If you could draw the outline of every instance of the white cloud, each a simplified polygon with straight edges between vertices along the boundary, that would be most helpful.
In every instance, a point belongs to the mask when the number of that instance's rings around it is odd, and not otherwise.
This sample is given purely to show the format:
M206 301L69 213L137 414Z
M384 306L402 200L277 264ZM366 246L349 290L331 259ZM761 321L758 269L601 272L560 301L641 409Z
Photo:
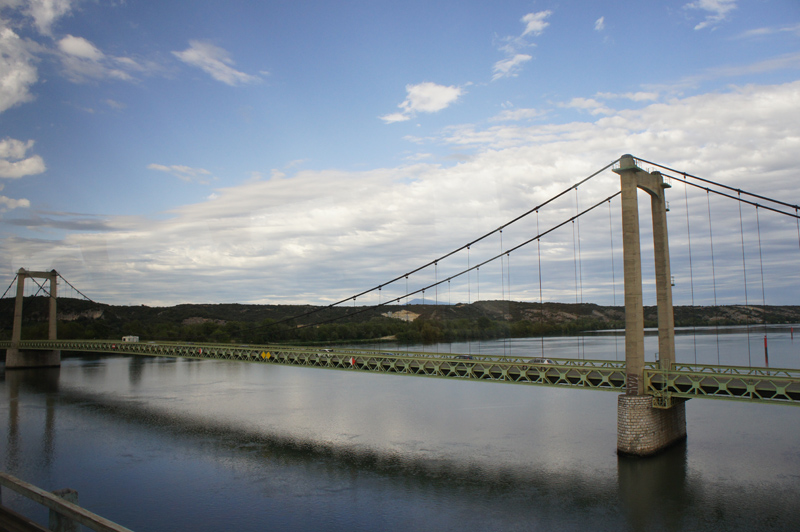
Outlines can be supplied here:
M45 35L51 35L52 25L59 19L70 12L74 3L72 0L30 0L26 10L27 14L33 18L34 24L40 32Z
M795 25L778 27L763 27L750 30L744 32L739 35L738 38L752 38L784 33L794 33L795 35L800 36L800 23Z
M126 57L119 57L109 56L105 54L91 42L84 38L68 35L60 39L57 44L66 76L73 82L81 83L91 79L114 79L126 81L133 80L132 72L146 72L150 67L143 66L133 59Z
M118 102L112 99L106 99L105 102L108 106L114 109L121 110L126 108L127 107L124 103Z
M749 64L710 68L699 74L684 78L671 85L653 85L649 87L660 91L677 93L689 87L694 88L707 81L728 78L785 70L795 70L800 69L800 52L795 52L774 57Z
M46 168L43 160L39 155L28 156L28 152L32 149L34 141L23 142L15 139L5 138L0 141L0 178L15 179L44 172ZM14 199L0 194L0 206L6 209L26 208L30 207L30 201L26 199ZM4 185L0 184L0 191L4 190Z
M658 92L647 92L641 91L634 93L629 92L627 93L597 93L596 97L604 99L626 99L637 102L648 101L656 101L659 96Z
M8 210L18 208L30 208L30 201L26 199L13 199L3 195L0 195L0 205L4 206ZM4 185L0 183L0 191L4 190Z
M463 92L461 88L453 86L444 86L429 82L425 82L415 85L407 85L406 88L408 94L406 99L400 106L405 112L422 112L433 113L444 109L456 101Z
M697 0L684 6L685 9L696 9L708 12L704 21L696 25L693 29L698 30L715 25L725 20L728 14L736 8L736 0Z
M543 112L536 109L526 108L520 109L508 109L489 119L490 122L515 121L536 118L542 116Z
M147 166L148 169L169 173L174 176L185 182L195 182L201 184L209 184L213 173L201 168L194 168L182 165L173 165L167 166L153 163Z
M603 114L612 114L613 111L595 99L589 98L576 97L566 103L560 105L561 107L588 110L592 115Z
M507 58L496 62L493 67L493 71L492 82L502 78L517 76L523 64L531 60L532 56L521 52L521 50L535 45L529 42L525 37L529 34L535 36L539 36L550 25L545 19L549 17L552 13L551 11L542 11L525 15L521 20L526 25L525 28L520 36L509 36L502 40L504 44L498 49L506 54Z
M37 69L34 64L35 58L29 52L25 44L15 32L9 28L3 26L0 19L0 113L10 108L33 99L29 91L30 86L38 81Z
M796 162L800 147L800 82L769 86L749 86L615 111L611 114L560 124L492 124L488 127L465 126L448 130L438 141L471 153L469 160L453 165L417 164L357 172L327 170L301 171L276 179L254 180L214 191L213 199L181 207L155 219L109 217L104 231L75 231L62 240L0 239L0 256L21 257L76 273L70 280L78 286L96 286L95 300L155 304L209 301L317 303L347 296L401 274L504 223L627 152L738 187L778 198L796 198ZM542 249L546 300L574 301L572 259L572 232L549 237ZM608 302L610 294L598 289L589 294L597 265L607 264L609 209L604 205L602 214L580 226L586 301ZM768 304L800 297L796 257L786 268L781 255L771 255L765 241L764 253L770 268L785 268L783 296L767 297ZM580 205L585 206L618 190L618 176L608 171L580 188ZM536 272L535 258L513 254L514 299L529 298L533 284L525 272ZM541 212L542 229L575 213L574 193L567 200ZM686 259L680 231L670 226L674 271L680 287ZM481 299L500 298L498 283L492 283L493 267L481 268ZM505 247L536 234L534 219L529 225L504 232ZM439 278L466 266L467 257L460 255L438 265ZM471 263L499 250L498 240L472 247ZM723 223L715 226L714 242L718 265L726 263L723 234ZM682 188L670 189L674 220L682 220ZM382 290L383 301L404 294L404 284ZM452 282L453 300L466 300L466 285ZM727 215L722 202L713 205L721 221ZM700 257L695 256L695 276L706 267ZM433 278L428 279L410 278L412 290ZM737 294L718 285L720 299ZM590 96L573 102L594 109ZM780 230L761 225L762 238ZM89 276L103 274L104 283L90 283ZM16 144L5 149L18 155L23 147ZM704 245L700 236L692 235L692 246ZM102 250L107 261L91 260ZM472 277L472 296L474 301L476 276ZM797 254L797 235L793 233L794 250Z
M200 68L217 80L231 86L260 81L260 78L239 71L233 68L234 62L227 51L210 43L192 40L189 48L181 52L175 51L171 53L187 64Z
M398 113L393 113L379 117L387 123L391 123L407 121L411 119L411 116L408 114L400 112L396 112Z
M30 140L25 142L10 138L6 138L0 141L0 177L15 179L44 172L46 168L43 160L39 155L27 156L28 151L33 147L34 141Z
M379 117L387 123L393 123L408 120L418 112L433 113L445 109L458 100L463 93L463 89L455 86L445 86L430 82L424 82L419 84L406 86L407 97L398 107L403 111L399 113L394 113Z
M552 13L552 12L548 10L534 13L530 13L526 15L520 20L526 24L525 29L522 34L523 36L531 33L535 36L541 35L545 28L549 27L549 23L545 19L549 17Z
M601 16L600 18L595 21L595 25L594 27L596 31L603 31L605 28L605 24L604 17Z
M58 46L61 51L69 55L93 61L98 61L104 59L104 54L90 42L84 38L67 35L58 42Z
M0 195L0 205L3 205L6 209L25 208L30 208L30 201L26 199L15 199L9 198L3 195Z
M525 54L517 54L512 57L499 61L494 65L493 70L494 74L492 78L492 81L505 77L513 77L517 75L521 67L521 65L531 60L532 56Z

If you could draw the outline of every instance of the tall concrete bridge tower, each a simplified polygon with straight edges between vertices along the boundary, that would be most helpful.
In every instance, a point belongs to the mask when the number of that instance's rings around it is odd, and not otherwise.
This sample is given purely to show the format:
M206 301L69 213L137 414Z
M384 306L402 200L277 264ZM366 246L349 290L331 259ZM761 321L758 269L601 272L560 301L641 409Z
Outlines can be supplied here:
M642 189L650 195L654 245L655 273L658 314L658 362L662 368L668 369L675 363L674 319L672 297L665 191L670 186L659 172L647 172L639 168L631 155L623 155L615 172L620 175L623 245L625 309L626 393L618 397L618 451L625 454L648 455L686 438L685 403L679 402L668 408L654 408L652 396L644 394L644 320L638 198L638 190Z
M30 271L21 268L17 273L17 285L11 347L6 351L6 369L38 367L55 367L60 366L61 358L61 350L53 350L43 351L37 350L29 351L18 349L21 340L24 287L26 278L41 278L49 281L49 297L48 340L57 340L57 282L58 274L55 269L48 272Z

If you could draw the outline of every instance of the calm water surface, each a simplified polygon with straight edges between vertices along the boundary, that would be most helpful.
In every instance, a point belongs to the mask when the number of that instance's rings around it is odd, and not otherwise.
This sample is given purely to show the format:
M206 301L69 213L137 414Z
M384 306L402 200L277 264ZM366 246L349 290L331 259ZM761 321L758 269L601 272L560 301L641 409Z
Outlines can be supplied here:
M69 487L78 490L82 506L137 531L402 530L800 530L800 408L697 399L686 403L688 442L652 459L629 459L616 456L616 393L372 374L230 362L117 356L66 358L61 369L0 371L0 458L3 470L49 490ZM732 330L693 332L677 337L679 361L714 363L763 365L763 330L747 332ZM544 339L544 354L551 357L622 358L623 339L610 335ZM540 355L540 339L519 340L419 347L427 351ZM787 327L769 330L770 366L800 368L800 336L793 340ZM3 503L47 523L45 510L3 489ZM656 338L647 337L648 361L656 357ZM406 348L381 345L381 350Z

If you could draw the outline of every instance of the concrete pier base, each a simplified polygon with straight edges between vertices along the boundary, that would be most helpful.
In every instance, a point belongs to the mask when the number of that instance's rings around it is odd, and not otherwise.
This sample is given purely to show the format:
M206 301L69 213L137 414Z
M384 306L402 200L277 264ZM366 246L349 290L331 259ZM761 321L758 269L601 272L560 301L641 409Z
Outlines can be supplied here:
M618 397L618 438L617 449L620 454L640 456L649 456L660 452L674 444L686 439L685 403L680 402L667 409L660 409L652 407L652 397L645 395L627 395L623 394Z
M61 350L55 350L44 351L34 350L24 350L13 348L8 348L6 354L6 360L5 369L33 368L54 367L60 367L61 363Z

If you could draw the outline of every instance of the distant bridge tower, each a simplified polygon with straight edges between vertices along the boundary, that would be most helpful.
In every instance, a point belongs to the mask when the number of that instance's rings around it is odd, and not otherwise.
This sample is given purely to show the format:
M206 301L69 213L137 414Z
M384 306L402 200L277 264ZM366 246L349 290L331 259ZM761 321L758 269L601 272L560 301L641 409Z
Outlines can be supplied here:
M61 356L60 350L41 351L37 350L28 351L19 349L19 345L21 340L24 285L26 278L40 278L49 280L49 315L48 340L57 340L57 282L58 274L55 269L48 272L30 271L21 268L17 273L17 287L11 346L6 353L6 369L38 367L55 367L60 366Z
M625 454L646 455L655 453L686 437L685 405L682 401L667 408L653 408L653 396L646 395L644 388L644 321L638 199L638 188L650 194L654 244L655 274L658 311L659 363L662 368L670 368L675 361L674 324L666 211L665 189L670 187L659 172L648 173L639 168L631 155L622 155L619 167L613 171L620 175L623 245L625 312L625 340L627 392L618 399L618 451Z

